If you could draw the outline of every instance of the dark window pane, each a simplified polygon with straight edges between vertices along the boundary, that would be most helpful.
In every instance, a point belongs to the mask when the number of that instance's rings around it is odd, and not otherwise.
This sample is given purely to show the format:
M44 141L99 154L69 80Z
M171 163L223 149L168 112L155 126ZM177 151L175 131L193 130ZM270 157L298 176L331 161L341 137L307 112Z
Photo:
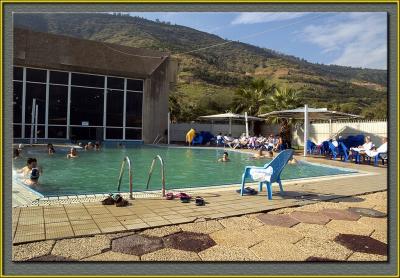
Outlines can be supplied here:
M123 129L115 128L107 128L106 131L106 139L122 139L123 137Z
M31 123L32 115L32 102L33 98L36 98L36 103L38 106L38 123L40 124L44 124L45 122L45 118L46 96L46 84L26 83L26 89L25 118L25 122L27 123Z
M142 131L141 129L125 129L125 139L130 140L141 140L142 136L141 137Z
M127 79L127 90L138 91L143 91L143 81L141 80L135 80Z
M54 124L67 125L67 111L68 107L67 103L68 99L68 87L64 86L50 85L49 90L49 117L48 115L49 124Z
M109 126L123 126L123 111L124 95L123 91L118 91L114 90L112 91L108 90L107 97L107 112L106 125Z
M13 84L13 123L21 123L22 117L22 91L23 83L21 82L14 81Z
M21 67L13 67L13 80L21 80L22 82L23 78L23 68Z
M101 141L102 139L102 132L103 128L80 127L79 127L71 127L70 130L70 137L71 141L87 140L91 140L95 141L97 140Z
M46 83L46 81L47 71L45 70L33 69L27 68L26 73L26 79L27 81L42 82Z
M115 89L119 89L123 90L124 88L124 80L123 78L107 77L107 87L110 88Z
M142 93L128 92L127 91L126 106L126 126L129 127L142 127L142 101L143 95Z
M13 138L21 138L21 127L23 126L19 125L13 125Z
M101 89L96 89L75 87L71 87L71 105L70 103L71 123L73 125L82 125L82 122L88 122L88 125L95 126L103 126L103 116L104 102L103 104L104 91Z
M48 128L48 138L66 138L66 127L50 126Z
M72 73L72 79L71 81L72 85L84 86L93 87L104 87L104 76L90 75L86 74L82 74Z
M45 126L43 125L38 125L37 130L37 138L44 138L45 136ZM31 125L26 124L25 127L25 138L31 138ZM33 125L33 131L32 135L34 139L35 137L35 128Z
M68 84L68 72L50 71L50 83L57 84Z

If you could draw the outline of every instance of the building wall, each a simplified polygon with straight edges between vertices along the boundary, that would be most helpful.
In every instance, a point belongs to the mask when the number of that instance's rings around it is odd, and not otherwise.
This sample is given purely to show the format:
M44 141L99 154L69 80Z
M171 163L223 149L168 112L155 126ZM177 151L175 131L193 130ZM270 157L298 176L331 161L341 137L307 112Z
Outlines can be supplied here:
M157 137L164 137L163 141L166 141L165 131L167 130L168 120L168 107L169 93L173 88L175 84L178 64L176 60L168 58L152 73L151 77L145 80L145 89L143 105L143 140L145 144L152 144Z

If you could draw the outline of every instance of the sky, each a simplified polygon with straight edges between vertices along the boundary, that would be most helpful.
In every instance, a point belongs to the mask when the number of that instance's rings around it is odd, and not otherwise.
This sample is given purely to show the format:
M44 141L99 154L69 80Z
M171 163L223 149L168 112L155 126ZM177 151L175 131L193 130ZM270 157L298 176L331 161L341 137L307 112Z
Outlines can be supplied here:
M225 39L247 43L261 47L269 48L282 53L302 58L314 63L331 64L364 68L387 69L387 14L382 12L307 12L187 12L138 12L129 14L133 16L139 16L147 19L164 21L193 28L202 31L217 35ZM199 47L194 45L193 50Z

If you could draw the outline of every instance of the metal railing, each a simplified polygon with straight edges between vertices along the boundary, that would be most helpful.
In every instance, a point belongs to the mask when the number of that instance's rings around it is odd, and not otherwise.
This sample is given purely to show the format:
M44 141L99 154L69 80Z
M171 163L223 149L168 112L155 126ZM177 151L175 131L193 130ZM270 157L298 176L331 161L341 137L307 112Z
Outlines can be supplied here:
M154 157L151 164L149 172L148 177L146 188L147 191L149 186L149 185L154 168L155 163L157 159L160 161L161 166L161 170L162 188L162 196L165 197L165 167L164 162L160 155L158 155Z
M116 191L120 192L120 188L123 174L124 174L125 168L126 162L128 166L129 184L129 193L130 193L129 197L132 201L133 198L132 193L133 188L132 183L132 173L131 162L128 156L127 156L123 159L120 172L118 182L118 190Z

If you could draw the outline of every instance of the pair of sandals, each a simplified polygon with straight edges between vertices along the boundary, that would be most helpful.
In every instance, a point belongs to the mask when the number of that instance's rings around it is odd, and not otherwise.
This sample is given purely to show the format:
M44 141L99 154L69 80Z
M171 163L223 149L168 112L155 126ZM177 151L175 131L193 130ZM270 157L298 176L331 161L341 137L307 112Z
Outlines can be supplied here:
M166 199L168 200L172 200L175 198L179 198L182 203L189 203L191 199L191 196L183 192L179 193L175 195L171 192L170 192L166 194ZM195 198L195 202L196 206L203 206L205 203L203 198L198 196L198 197Z
M250 187L247 187L243 189L243 195L257 195L258 193L258 191ZM241 189L239 189L237 190L235 191L240 194L241 193Z
M102 201L102 204L105 205L116 205L116 207L124 207L130 204L129 203L129 202L123 198L120 194L115 194L117 195L110 194L107 198Z

